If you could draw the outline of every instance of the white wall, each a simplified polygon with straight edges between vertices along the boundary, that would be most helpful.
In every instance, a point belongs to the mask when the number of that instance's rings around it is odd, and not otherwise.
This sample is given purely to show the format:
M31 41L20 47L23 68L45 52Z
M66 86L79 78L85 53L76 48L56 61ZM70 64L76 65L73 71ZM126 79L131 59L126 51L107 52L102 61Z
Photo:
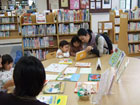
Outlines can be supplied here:
M47 9L47 5L46 1L48 0L35 0L37 9L40 13L41 12Z

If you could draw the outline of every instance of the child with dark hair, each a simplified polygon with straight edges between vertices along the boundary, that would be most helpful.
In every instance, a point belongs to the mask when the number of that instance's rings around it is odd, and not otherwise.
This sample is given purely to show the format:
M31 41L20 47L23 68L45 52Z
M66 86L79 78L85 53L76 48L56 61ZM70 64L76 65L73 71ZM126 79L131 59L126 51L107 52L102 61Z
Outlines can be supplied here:
M62 40L59 45L60 48L57 50L56 57L59 58L70 57L69 51L69 47L70 47L68 42L66 40Z
M15 66L13 76L14 81L15 85L15 88L14 93L10 94L0 92L0 105L46 105L46 104L41 102L36 99L36 97L41 91L43 87L45 80L45 71L43 66L41 62L41 61L36 58L32 56L27 57L25 56L19 60Z
M82 50L83 49L81 40L77 37L79 36L76 36L72 37L71 43L70 54L72 56L76 56L76 53Z
M0 90L7 89L9 87L14 85L12 78L13 72L12 68L13 64L13 59L10 55L6 54L2 56L2 68L0 72Z

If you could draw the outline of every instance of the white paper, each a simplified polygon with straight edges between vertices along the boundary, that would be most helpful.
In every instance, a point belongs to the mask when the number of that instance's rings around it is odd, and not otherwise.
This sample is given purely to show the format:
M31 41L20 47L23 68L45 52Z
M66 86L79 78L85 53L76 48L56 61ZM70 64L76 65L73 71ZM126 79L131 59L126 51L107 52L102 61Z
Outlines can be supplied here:
M104 23L104 29L112 29L112 23Z
M106 9L111 8L111 0L104 0L102 1L103 5L102 3L103 7L104 8L108 8Z
M90 9L95 9L95 2L90 2Z
M80 68L80 73L83 74L90 74L92 70L92 68Z
M100 69L101 71L101 62L99 57L96 64L96 70Z
M64 73L66 74L71 73L76 73L77 69L77 67L69 67L67 68L66 69Z
M59 76L57 75L52 75L46 74L46 80L57 80L55 79Z
M45 67L45 71L52 72L59 72L59 73L63 71L68 65L64 64L57 64L53 63L55 64L50 64L46 69Z
M101 2L96 2L96 9L101 9Z

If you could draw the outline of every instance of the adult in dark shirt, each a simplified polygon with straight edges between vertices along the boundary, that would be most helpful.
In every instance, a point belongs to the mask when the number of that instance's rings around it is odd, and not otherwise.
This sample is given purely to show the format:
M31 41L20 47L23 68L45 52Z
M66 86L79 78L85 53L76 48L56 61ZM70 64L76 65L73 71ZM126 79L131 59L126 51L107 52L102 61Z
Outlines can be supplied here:
M9 94L0 92L0 105L46 105L46 104L41 102L36 99L36 96L39 94L43 87L45 79L45 71L43 66L41 62L36 58L32 56L28 57L22 57L17 63L14 70L13 77L15 85L15 89L13 93Z

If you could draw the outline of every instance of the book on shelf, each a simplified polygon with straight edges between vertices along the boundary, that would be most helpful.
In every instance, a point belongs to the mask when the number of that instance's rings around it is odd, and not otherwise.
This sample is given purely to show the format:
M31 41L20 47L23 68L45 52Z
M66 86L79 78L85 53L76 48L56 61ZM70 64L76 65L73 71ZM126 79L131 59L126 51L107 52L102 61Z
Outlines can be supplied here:
M45 86L43 90L43 93L46 94L51 93L49 94L56 93L54 94L63 93L64 92L65 84L64 82L48 82Z
M131 31L135 31L140 30L140 22L130 22L128 25L128 30Z
M38 100L46 104L53 105L66 105L67 103L67 96L65 95L38 95L37 98Z
M140 40L140 34L128 34L128 41L131 42L139 42Z
M128 19L139 19L140 17L139 13L140 15L140 9L138 7L135 11L129 10L128 13Z
M118 41L119 39L119 35L115 35L115 40Z
M46 23L46 14L44 13L36 13L36 23Z
M82 67L82 68L86 67L90 67L91 65L91 63L89 62L85 63L87 62L76 62L75 66L78 67Z
M61 9L57 11L58 17L58 22L67 22L80 21L89 21L89 9L79 10L75 11L77 10L67 10Z
M5 32L0 32L0 37L9 37L10 35L9 31Z
M100 81L101 75L102 74L89 74L88 77L88 81Z
M23 24L30 23L32 23L31 13L24 13L23 16Z
M63 81L71 81L75 82L79 80L80 76L80 74L60 74L56 79L56 80Z
M55 35L56 33L56 27L53 23L52 25L33 25L29 26L31 25L27 26L23 26L22 29L22 35L25 36L33 36L44 35L48 36L46 35Z
M115 33L119 33L120 31L120 27L119 26L115 26Z
M81 28L89 29L89 23L83 23L77 24L71 23L69 24L59 24L59 29L58 27L59 33L60 34L77 34L77 31Z
M45 60L46 58L46 54L48 54L48 51L47 50L43 50L39 49L41 50L34 50L24 51L24 55L30 56L34 56L40 60Z
M132 53L139 53L140 48L140 44L130 44L128 45L129 49L129 53L131 54Z
M77 82L75 86L74 92L76 93L82 88L86 89L90 94L92 94L97 93L99 86L99 82L93 81L95 82Z
M66 58L64 59L60 59L59 64L72 64L72 60L70 58Z

